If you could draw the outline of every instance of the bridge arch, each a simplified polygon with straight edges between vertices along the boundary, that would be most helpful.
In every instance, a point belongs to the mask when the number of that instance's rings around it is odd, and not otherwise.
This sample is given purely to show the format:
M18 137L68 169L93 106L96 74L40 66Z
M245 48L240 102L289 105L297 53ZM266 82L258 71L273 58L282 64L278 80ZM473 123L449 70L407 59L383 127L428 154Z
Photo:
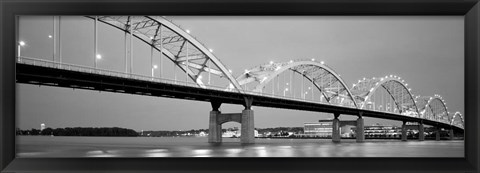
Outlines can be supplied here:
M272 62L251 68L247 70L241 75L236 78L240 85L245 85L249 83L255 82L259 83L253 89L254 92L261 92L266 85L277 76L286 71L290 70L301 75L308 80L313 83L315 86L330 104L332 98L339 97L352 101L354 107L357 107L357 104L353 98L353 96L342 78L332 69L322 62L320 62L309 60L294 60L287 62Z
M451 120L450 124L454 126L461 127L459 128L464 128L464 120L463 115L459 112L455 112ZM457 117L460 118L460 123L459 121L455 121Z
M360 105L359 108L361 109L365 109L365 105L369 103L371 98L380 87L385 89L394 101L396 106L400 113L405 115L410 116L418 117L418 112L419 112L414 100L413 95L405 82L399 77L393 75L378 78L374 78L359 80L351 89L354 97Z
M206 88L202 78L202 74L215 75L222 78L226 78L233 88L237 90L237 92L243 93L241 86L238 83L225 65L205 46L195 38L189 34L189 31L181 28L164 17L156 16L85 16L87 17L102 22L117 28L125 32L125 34L130 34L149 45L153 48L160 52L162 56L165 56L185 72L188 73L189 78L202 88Z
M439 95L436 95L432 96L417 96L416 101L417 105L419 108L420 117L423 118L432 120L439 121L449 124L450 124L451 119L449 115L448 109L443 98Z

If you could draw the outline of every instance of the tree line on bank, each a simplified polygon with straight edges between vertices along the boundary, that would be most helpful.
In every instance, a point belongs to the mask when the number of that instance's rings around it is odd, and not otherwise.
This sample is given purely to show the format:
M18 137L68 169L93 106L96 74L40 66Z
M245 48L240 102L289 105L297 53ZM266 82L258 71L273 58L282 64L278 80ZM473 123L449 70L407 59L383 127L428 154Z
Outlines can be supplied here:
M43 130L36 129L26 130L21 130L17 128L16 133L18 135L35 135L33 136L42 135L65 136L139 136L138 132L134 131L135 130L130 129L115 127L103 127L99 128L89 127L76 127L72 128L66 127L68 128L58 128L54 129L50 128L47 128Z

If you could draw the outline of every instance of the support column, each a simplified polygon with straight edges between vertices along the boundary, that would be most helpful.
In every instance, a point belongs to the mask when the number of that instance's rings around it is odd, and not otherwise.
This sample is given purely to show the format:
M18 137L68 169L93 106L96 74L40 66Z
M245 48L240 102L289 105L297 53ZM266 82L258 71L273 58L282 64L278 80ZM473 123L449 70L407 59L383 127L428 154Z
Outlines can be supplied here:
M454 138L454 132L452 128L451 130L450 128L449 133L450 140L453 140Z
M221 114L220 110L219 112L220 105L221 107L221 102L211 101L212 111L210 111L209 124L209 129L208 142L211 143L218 143L222 142L222 130L221 125L218 120L218 119Z
M255 132L254 123L254 111L250 109L253 101L253 97L246 97L244 98L245 102L244 104L245 110L242 111L241 122L241 133L240 142L243 144L248 144L255 143L255 135L254 130Z
M365 138L364 131L364 119L362 117L363 113L361 112L360 111L359 116L357 120L356 130L357 128L356 137L356 142L364 142Z
M440 127L437 127L436 130L436 135L435 140L438 141L440 140Z
M240 141L242 144L246 144L255 143L254 128L254 111L249 109L246 109L242 111L241 126L241 134Z
M419 128L419 141L424 141L425 137L424 136L424 127L423 122L420 122L419 125L418 130Z
M218 111L212 110L211 112L210 110L209 128L208 142L211 143L218 143L222 142L222 131L221 124L218 124L217 117L221 115L220 111Z
M401 140L403 141L407 141L407 132L406 121L403 121L402 128L402 135Z
M338 113L334 113L334 118L332 124L332 142L340 142L341 138L340 133L340 120L337 118L341 115Z

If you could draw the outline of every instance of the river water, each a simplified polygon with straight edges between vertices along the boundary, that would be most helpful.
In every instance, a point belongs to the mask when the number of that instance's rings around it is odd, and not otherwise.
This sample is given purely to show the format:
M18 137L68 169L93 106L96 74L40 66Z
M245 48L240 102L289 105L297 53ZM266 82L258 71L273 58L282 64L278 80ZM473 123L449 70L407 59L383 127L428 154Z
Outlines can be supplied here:
M209 144L206 137L73 137L29 136L17 136L16 147L17 157L44 157L51 158L66 157L70 158L87 157L464 157L464 141L458 140L449 141L445 140L439 141L417 141L413 140L405 142L397 140L368 140L363 143L356 143L354 139L342 139L342 143L332 143L330 139L257 139L255 144L244 145L240 144L238 138L223 138L223 143L219 145Z

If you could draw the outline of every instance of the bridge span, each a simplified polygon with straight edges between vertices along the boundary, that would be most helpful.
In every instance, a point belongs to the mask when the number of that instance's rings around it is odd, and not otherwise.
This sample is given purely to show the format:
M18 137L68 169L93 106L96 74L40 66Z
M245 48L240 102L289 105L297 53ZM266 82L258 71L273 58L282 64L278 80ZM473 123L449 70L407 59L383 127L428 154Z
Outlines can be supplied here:
M340 115L349 115L358 117L356 121L357 131L357 142L364 142L364 117L369 117L403 121L402 140L406 140L407 121L418 123L420 140L424 139L424 124L437 127L437 141L440 129L448 129L450 135L453 139L453 131L463 132L463 116L458 112L451 114L442 96L414 96L406 82L399 77L394 75L361 79L350 88L336 72L322 61L310 60L292 60L288 62L271 62L248 69L239 76L235 78L230 70L206 47L186 31L163 17L153 16L86 16L94 20L95 48L92 57L85 57L94 61L93 66L84 66L62 62L62 55L55 51L51 60L21 56L22 41L19 41L16 70L16 81L20 83L102 91L210 102L212 107L209 117L209 142L216 143L221 142L221 127L223 123L234 121L241 124L241 143L254 143L254 112L251 106L256 106L330 113L334 114L332 139L335 143L340 141ZM97 52L97 29L98 21L126 32L125 39L129 35L130 47L125 43L125 72L98 68L96 63L102 58ZM158 51L161 59L170 60L185 76L185 80L178 79L174 70L175 77L171 79L162 77L164 63L154 64L152 52L150 67L145 67L153 72L151 76L139 75L134 72L132 66L134 62L132 43L133 37L150 46L152 51ZM222 113L219 109L223 103L243 105L245 109L240 113ZM155 75L155 69L160 69L160 76ZM214 82L221 85L213 85Z

